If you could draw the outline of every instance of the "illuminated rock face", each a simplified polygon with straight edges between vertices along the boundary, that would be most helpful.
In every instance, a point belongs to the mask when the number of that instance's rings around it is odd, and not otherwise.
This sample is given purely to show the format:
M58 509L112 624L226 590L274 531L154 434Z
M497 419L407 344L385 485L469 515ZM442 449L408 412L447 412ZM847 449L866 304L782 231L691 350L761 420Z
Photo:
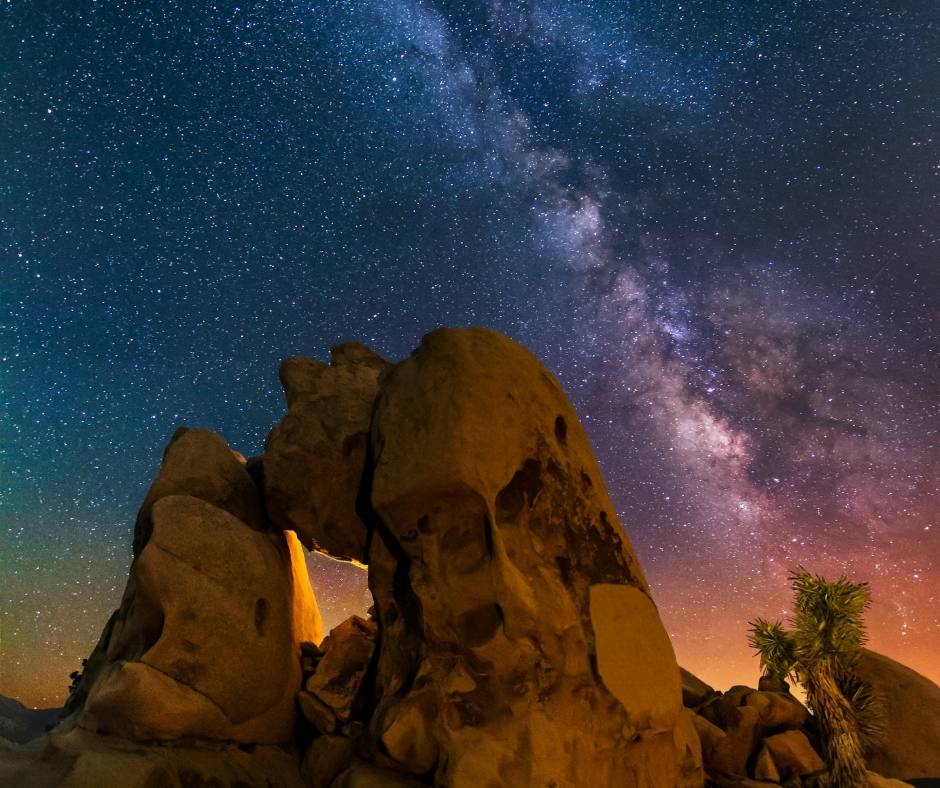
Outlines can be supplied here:
M679 669L639 565L619 525L588 440L559 384L528 351L491 330L436 330L388 376L379 396L372 427L373 478L370 496L376 519L369 557L369 578L379 621L379 653L375 677L376 706L363 746L378 765L432 778L441 786L689 786L702 784L698 737L682 709Z
M135 557L121 605L108 623L88 663L79 690L71 697L68 712L77 712L82 728L146 740L211 739L258 743L291 742L296 718L295 693L300 680L299 643L321 639L320 617L306 571L302 547L293 533L269 529L260 492L241 459L219 436L207 430L180 429L167 447L161 468L141 508L135 531Z
M309 586L301 548L293 534L255 532L223 510L189 496L167 496L154 504L152 534L133 564L123 605L110 633L106 649L108 664L102 669L88 695L81 718L82 728L144 739L202 738L261 743L289 743L292 739L296 717L295 696L300 681L299 642L319 639L319 618Z
M167 495L188 495L210 503L228 512L255 530L264 530L266 526L264 507L259 490L246 469L245 458L231 450L223 438L210 430L181 427L175 433L166 447L160 469L140 508L135 525L133 549L136 557L149 537L152 526L151 510L156 502Z
M409 358L394 367L357 343L334 347L331 365L291 358L281 368L289 413L270 435L263 458L248 465L217 436L203 429L177 432L142 509L135 533L135 557L122 605L107 625L70 707L83 735L104 731L140 741L210 740L283 745L318 734L296 766L310 786L435 785L444 788L689 788L702 785L701 747L694 716L683 708L679 668L639 564L619 524L586 435L559 384L526 349L491 330L435 330ZM353 618L336 628L322 648L319 616L306 573L300 542L337 557L367 562L376 611L369 620Z

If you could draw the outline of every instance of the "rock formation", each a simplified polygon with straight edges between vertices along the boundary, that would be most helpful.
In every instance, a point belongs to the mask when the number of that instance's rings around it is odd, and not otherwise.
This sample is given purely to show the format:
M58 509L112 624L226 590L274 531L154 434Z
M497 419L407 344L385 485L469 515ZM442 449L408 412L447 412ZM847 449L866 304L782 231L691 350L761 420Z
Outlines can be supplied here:
M0 779L19 786L309 786L313 788L543 788L693 788L709 785L809 785L822 768L809 715L781 681L718 692L679 668L642 571L619 523L586 435L559 384L529 352L492 330L433 331L409 358L394 366L356 342L334 347L330 364L294 357L280 368L289 410L267 439L264 455L247 462L212 431L181 429L173 436L135 524L133 561L122 604L109 621L67 706L67 718L27 766L0 763ZM341 623L321 642L319 615L306 573L301 544L343 560L367 564L374 610Z
M263 461L264 485L268 511L273 521L282 528L295 530L306 547L319 550L338 558L366 562L367 529L357 510L373 405L377 393L379 376L390 364L360 343L346 343L332 349L330 365L307 358L289 358L281 365L280 378L286 394L289 412L268 436Z
M293 533L267 530L260 495L242 460L218 436L205 430L180 430L169 444L159 473L144 502L135 529L135 557L121 607L112 618L91 658L69 709L83 729L147 740L207 739L251 743L288 743L293 739L296 716L295 696L301 673L297 655L300 642L320 639L320 621L299 543Z
M887 657L863 648L856 667L857 674L871 686L882 702L885 709L885 732L870 754L868 764L872 770L886 777L906 780L918 778L940 779L940 688L922 675Z
M619 525L585 433L558 383L527 351L491 330L440 330L426 336L418 350L388 374L377 403L371 435L373 532L369 556L369 580L379 620L379 648L375 679L376 709L364 737L364 750L379 764L451 786L698 785L702 781L694 733L684 733L678 666L639 565Z

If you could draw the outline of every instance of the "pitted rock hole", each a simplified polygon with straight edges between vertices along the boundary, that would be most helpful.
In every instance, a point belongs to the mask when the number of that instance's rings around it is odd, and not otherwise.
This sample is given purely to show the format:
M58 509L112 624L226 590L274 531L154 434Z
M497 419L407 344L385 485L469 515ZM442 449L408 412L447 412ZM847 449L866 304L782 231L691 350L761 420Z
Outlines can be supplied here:
M497 513L501 522L515 520L522 511L525 506L531 507L542 487L541 474L541 464L538 460L530 459L525 461L522 468L515 474L510 482L497 494L496 501Z
M487 604L461 614L458 618L456 624L459 636L462 643L470 647L476 647L484 644L491 640L503 623L503 612L498 604Z
M263 635L269 612L270 605L267 599L263 598L258 598L255 604L254 617L254 625L259 635Z

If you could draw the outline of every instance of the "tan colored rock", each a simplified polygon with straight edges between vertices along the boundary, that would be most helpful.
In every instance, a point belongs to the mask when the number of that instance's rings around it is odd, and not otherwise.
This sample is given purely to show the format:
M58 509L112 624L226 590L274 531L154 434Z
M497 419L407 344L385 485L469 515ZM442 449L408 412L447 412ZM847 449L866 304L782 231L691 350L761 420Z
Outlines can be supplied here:
M715 774L709 776L708 785L718 788L778 788L779 784L774 782L764 781L743 777Z
M354 616L335 627L321 645L322 655L313 674L306 680L305 690L330 709L339 723L346 723L351 719L359 701L361 706L361 685L372 659L375 644L376 626L373 621Z
M824 761L813 748L805 734L798 730L791 730L764 738L764 745L784 779L792 775L804 776L826 768Z
M254 530L266 530L266 525L260 491L246 468L245 458L231 449L223 438L210 430L181 427L176 431L165 449L160 469L147 494L138 514L134 532L133 555L138 555L148 539L152 528L151 510L157 501L169 495L182 495L197 498L226 511Z
M908 788L913 784L903 781L884 777L872 771L867 771L868 783L868 788Z
M757 780L775 783L779 783L781 779L780 773L769 751L766 746L762 746L758 752L754 763L752 777Z
M258 745L249 751L234 745L193 746L178 742L173 746L145 746L114 735L101 736L76 728L67 733L55 733L49 736L45 747L26 762L2 784L22 788L172 788L180 786L267 786L271 788L304 788L296 755L281 747ZM0 767L0 775L7 776Z
M862 649L856 668L857 675L869 684L885 706L885 734L872 750L868 759L868 768L885 777L907 780L918 778L940 777L940 688L930 680L898 662L866 649Z
M331 708L305 689L297 694L297 699L301 713L322 734L334 734L340 725L335 714Z
M105 651L107 661L91 686L80 721L83 728L146 740L156 739L203 738L258 743L286 743L292 740L296 708L294 698L300 682L299 643L320 639L319 613L309 585L301 547L293 534L256 532L224 510L192 497L171 495L158 499L152 509L152 534L133 564L121 608L109 630Z
M693 674L680 666L680 677L682 693L683 705L690 708L697 706L710 696L714 695L717 692L710 686Z
M383 769L363 763L356 763L340 775L330 788L421 788L425 784L390 770Z
M719 754L725 746L722 741L726 738L725 732L720 728L700 715L693 713L692 720L700 741L703 763L706 772L717 772L716 765Z
M690 709L683 709L678 723L674 729L674 741L679 760L680 784L689 786L704 785L705 774L703 760L702 745L695 720L698 715Z
M364 562L367 529L357 513L357 501L366 455L371 414L380 374L390 365L375 353L357 342L333 347L331 365L305 358L289 358L282 364L280 375L288 403L288 413L267 438L264 457L264 479L267 507L272 520L283 528L296 530L304 545L342 559Z
M760 677L758 685L758 690L764 692L776 692L789 693L790 685L782 676L768 674Z
M776 692L758 691L748 694L744 699L744 705L751 706L758 711L761 725L766 729L779 728L801 728L809 718L809 712L797 699L786 693Z
M364 739L379 764L414 772L430 764L435 784L457 788L487 786L667 786L702 785L699 777L685 778L679 670L640 567L620 527L587 438L560 386L529 352L495 332L482 329L437 330L387 376L376 404L371 437L374 464L371 497L377 521L369 558L370 583L380 623L380 652L375 679L378 705Z
M736 707L736 714L729 717L725 731L725 736L711 754L711 760L706 762L706 769L730 775L746 776L748 762L760 743L761 729L759 715L756 709L748 706Z
M324 735L316 738L308 748L304 756L301 768L301 774L308 788L329 788L337 777L351 765L354 759L356 751L356 744L354 740L343 736L328 736Z

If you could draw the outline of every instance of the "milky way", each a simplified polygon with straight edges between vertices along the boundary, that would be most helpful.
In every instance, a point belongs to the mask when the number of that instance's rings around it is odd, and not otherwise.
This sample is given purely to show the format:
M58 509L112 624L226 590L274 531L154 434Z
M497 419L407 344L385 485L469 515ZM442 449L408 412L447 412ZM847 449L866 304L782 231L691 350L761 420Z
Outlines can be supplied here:
M924 3L488 2L70 3L60 9L14 0L0 8L0 384L0 692L39 705L57 703L120 596L129 563L132 522L166 441L180 423L216 429L246 456L257 452L284 409L275 371L288 354L327 358L330 344L355 338L398 360L438 325L492 325L527 345L557 374L581 414L683 665L720 686L756 680L756 664L744 641L749 618L787 614L787 570L797 566L872 582L871 645L940 681L940 420L937 88L940 17ZM370 604L361 571L311 556L312 576L330 624Z

